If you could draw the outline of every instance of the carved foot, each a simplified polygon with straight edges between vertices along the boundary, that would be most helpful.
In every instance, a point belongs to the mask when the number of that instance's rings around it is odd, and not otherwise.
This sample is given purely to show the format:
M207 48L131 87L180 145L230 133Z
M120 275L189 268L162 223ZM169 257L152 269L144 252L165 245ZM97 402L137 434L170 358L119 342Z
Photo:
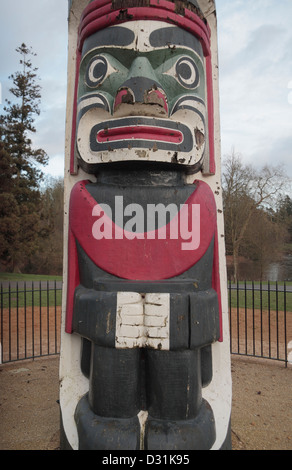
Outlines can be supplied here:
M148 416L145 433L145 450L210 450L215 441L216 434L214 417L210 405L204 400L195 419L180 421L175 421L159 420Z
M93 413L89 405L88 399L88 395L85 395L79 402L76 408L75 415L75 419L77 426L79 441L79 450L138 450L140 447L140 425L138 417L122 419L101 417Z

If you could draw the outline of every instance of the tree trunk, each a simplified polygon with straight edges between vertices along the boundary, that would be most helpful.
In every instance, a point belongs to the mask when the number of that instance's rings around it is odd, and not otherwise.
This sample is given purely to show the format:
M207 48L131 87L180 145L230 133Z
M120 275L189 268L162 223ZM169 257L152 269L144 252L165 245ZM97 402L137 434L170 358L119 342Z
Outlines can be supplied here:
M238 266L239 260L238 262L239 254L239 248L238 246L234 246L233 253L233 267L234 271L233 276L234 282L237 282L238 278Z

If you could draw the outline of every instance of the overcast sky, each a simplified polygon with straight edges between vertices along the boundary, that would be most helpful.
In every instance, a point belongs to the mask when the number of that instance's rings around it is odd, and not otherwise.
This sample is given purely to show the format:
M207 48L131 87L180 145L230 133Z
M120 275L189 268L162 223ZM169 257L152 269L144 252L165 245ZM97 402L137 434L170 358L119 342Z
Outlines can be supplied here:
M292 176L292 0L217 0L218 33L219 41L220 97L222 155L230 154L233 148L237 152L242 154L243 161L257 166L280 163L284 164L288 175ZM63 176L66 92L67 80L66 74L67 62L67 0L0 0L0 80L2 91L2 103L0 109L1 114L5 98L10 98L8 76L19 69L19 57L15 50L23 41L38 54L33 63L39 68L38 73L41 78L42 94L41 116L37 120L37 133L33 139L34 145L44 149L50 157L50 162L45 172L54 176Z

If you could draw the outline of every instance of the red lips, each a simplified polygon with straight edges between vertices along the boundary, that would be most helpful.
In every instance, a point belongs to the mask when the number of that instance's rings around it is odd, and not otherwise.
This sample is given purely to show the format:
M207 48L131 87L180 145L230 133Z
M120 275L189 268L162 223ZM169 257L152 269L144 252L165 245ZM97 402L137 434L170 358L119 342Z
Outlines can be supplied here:
M183 141L183 136L182 132L177 130L150 126L140 125L142 126L136 125L138 126L129 126L106 129L99 130L96 136L97 142L101 143L122 140L144 140L169 142L178 144Z

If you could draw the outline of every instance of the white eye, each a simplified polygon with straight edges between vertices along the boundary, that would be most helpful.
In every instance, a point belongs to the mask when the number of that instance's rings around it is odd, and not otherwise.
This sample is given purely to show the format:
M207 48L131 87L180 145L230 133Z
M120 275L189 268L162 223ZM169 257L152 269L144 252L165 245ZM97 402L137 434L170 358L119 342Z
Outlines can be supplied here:
M199 74L198 69L195 63L190 57L185 57L178 60L175 66L176 74L178 80L184 87L189 88L196 88L199 83Z
M103 81L107 75L108 69L108 63L106 59L104 57L100 56L95 56L90 62L87 67L86 74L86 82L89 87L95 87L103 82Z
M188 57L182 57L166 72L163 73L170 76L176 79L179 83L181 85L185 88L189 89L193 89L197 88L200 82L199 70L195 62L192 58Z

